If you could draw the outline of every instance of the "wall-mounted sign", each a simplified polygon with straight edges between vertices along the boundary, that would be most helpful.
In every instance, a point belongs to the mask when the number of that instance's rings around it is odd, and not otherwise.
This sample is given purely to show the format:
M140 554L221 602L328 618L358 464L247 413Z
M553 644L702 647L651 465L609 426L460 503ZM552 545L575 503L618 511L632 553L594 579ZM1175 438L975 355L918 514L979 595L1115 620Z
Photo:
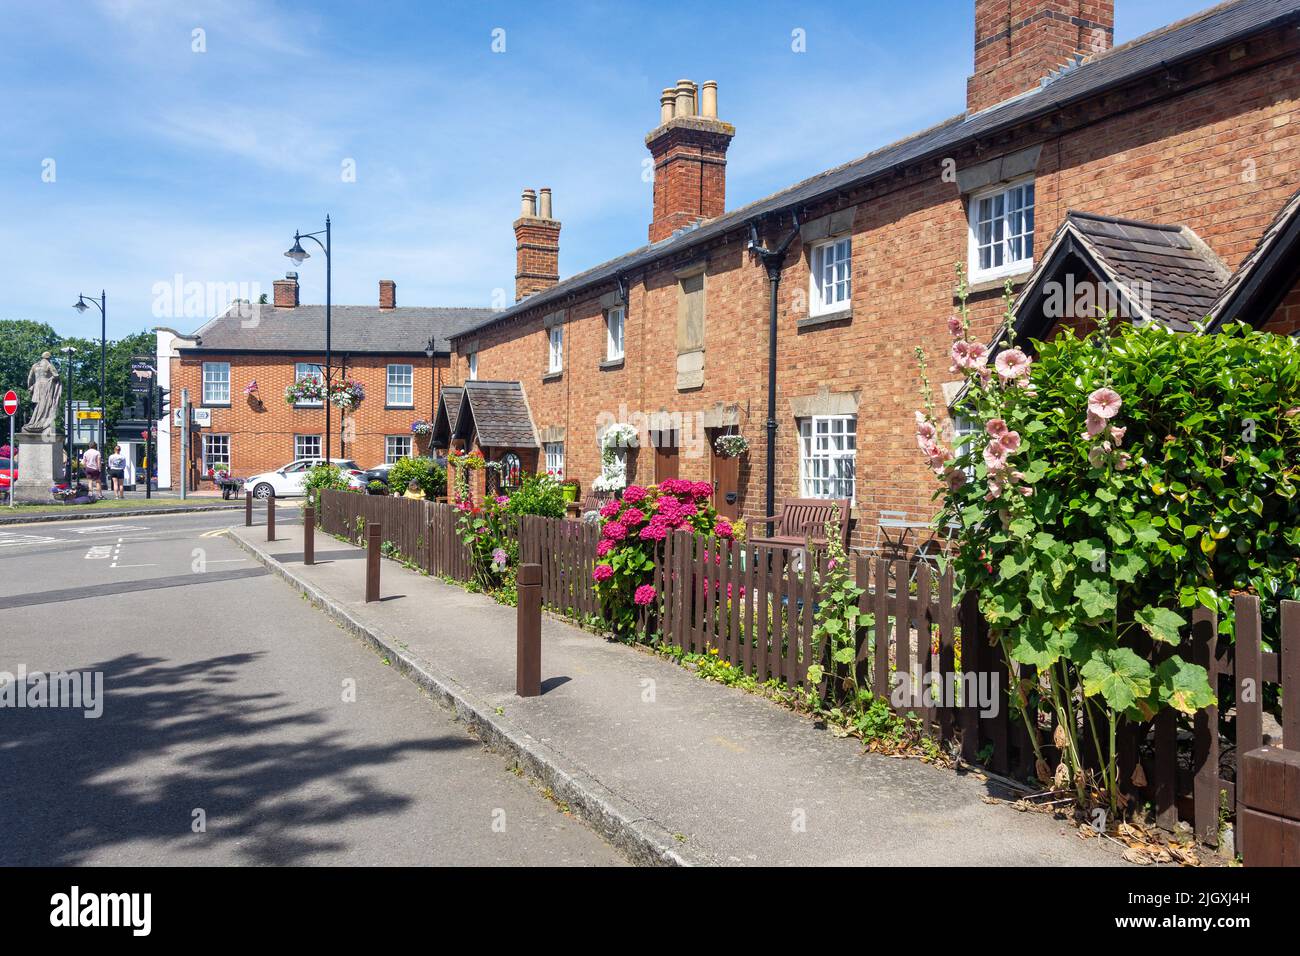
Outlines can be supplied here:
M211 409L201 408L191 408L191 424L200 427L211 427ZM179 427L182 423L182 409L173 409L173 424Z

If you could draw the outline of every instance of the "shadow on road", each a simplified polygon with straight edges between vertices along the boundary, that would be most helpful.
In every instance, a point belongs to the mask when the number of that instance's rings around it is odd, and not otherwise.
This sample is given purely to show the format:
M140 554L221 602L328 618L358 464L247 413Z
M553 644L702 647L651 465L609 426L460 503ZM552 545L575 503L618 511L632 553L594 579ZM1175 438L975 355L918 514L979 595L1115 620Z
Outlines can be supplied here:
M78 709L3 709L0 718L0 865L67 865L112 859L113 846L146 843L149 849L132 848L131 862L267 864L299 864L312 854L348 849L332 826L350 819L400 812L411 798L384 789L368 771L416 752L477 747L469 737L453 734L364 745L349 743L343 730L325 728L326 712L279 693L242 693L236 690L242 672L262 655L244 652L181 664L131 653L85 667L103 673L105 701L102 717L87 720ZM207 832L192 832L196 808L205 812Z

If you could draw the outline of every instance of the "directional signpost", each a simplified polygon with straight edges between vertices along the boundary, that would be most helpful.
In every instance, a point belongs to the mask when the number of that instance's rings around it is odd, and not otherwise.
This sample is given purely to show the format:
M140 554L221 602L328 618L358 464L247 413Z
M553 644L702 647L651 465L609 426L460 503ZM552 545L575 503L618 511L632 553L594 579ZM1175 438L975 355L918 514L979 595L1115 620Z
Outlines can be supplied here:
M156 394L157 372L152 360L144 356L134 356L131 365L131 389L133 393L145 395L146 419L150 424L148 429L143 433L145 444L144 467L145 494L147 499L152 497L152 473L155 467L153 438L156 427L156 419L154 408Z
M18 397L15 391L11 389L5 393L3 401L3 409L9 420L9 479L8 488L9 506L14 508L14 486L17 476L17 470L14 461L14 421L19 405Z

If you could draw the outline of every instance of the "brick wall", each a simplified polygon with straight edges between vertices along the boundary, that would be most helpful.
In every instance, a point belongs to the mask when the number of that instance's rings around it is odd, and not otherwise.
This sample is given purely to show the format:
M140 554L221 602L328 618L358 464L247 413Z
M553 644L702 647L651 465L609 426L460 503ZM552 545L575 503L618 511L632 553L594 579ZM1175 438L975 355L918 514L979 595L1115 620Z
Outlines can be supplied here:
M1267 331L1282 335L1293 335L1300 331L1300 282L1298 282L1283 300L1263 328Z
M230 434L231 468L240 477L278 468L294 459L294 435L324 435L324 408L291 406L284 403L284 389L293 381L296 361L319 363L321 356L190 354L171 360L171 401L173 409L180 409L182 389L188 389L193 407L202 408L202 362L207 361L229 361L231 405L211 407L212 427L193 430L193 457L197 462L203 433ZM366 397L357 412L346 416L355 420L355 440L340 451L339 435L343 416L337 408L331 409L332 457L350 457L365 469L385 461L385 435L410 435L410 423L416 419L432 419L434 375L429 358L421 356L380 356L350 357L346 360L346 374L362 383ZM413 368L413 408L385 409L387 364L410 364ZM172 430L172 488L179 488L181 455L179 430ZM242 392L251 380L257 380L260 403L245 396ZM417 453L427 452L427 439L415 439L412 449ZM448 358L434 357L445 380ZM336 354L335 363L344 363Z
M1189 225L1234 269L1300 182L1300 61L1294 30L1207 57L1157 86L1145 82L953 155L958 168L1041 143L1037 174L1035 253L1041 253L1069 209ZM967 205L937 163L904 170L830 205L805 210L804 222L838 208L853 207L852 319L801 331L798 320L808 318L808 256L800 241L791 246L782 277L779 300L777 498L798 495L798 444L790 400L857 395L856 545L872 544L879 510L901 510L918 519L932 517L934 483L915 447L913 413L920 402L914 348L925 348L936 384L955 377L948 372L946 318L953 312L954 263L967 257ZM605 340L598 288L567 308L564 374L545 382L546 342L542 306L476 335L480 379L522 380L537 427L565 428L566 472L587 487L600 470L595 434L599 413L677 411L691 417L731 403L738 406L738 429L750 439L751 451L741 465L741 512L752 519L764 514L767 282L763 267L744 251L744 235L736 234L713 246L630 277L623 367L600 369ZM706 261L705 375L703 388L683 392L676 387L677 270ZM986 340L1001 322L1000 282L971 296L977 334ZM679 474L697 481L709 478L709 457L682 453ZM653 453L638 454L632 480L653 481ZM454 376L466 378L464 356L456 356Z

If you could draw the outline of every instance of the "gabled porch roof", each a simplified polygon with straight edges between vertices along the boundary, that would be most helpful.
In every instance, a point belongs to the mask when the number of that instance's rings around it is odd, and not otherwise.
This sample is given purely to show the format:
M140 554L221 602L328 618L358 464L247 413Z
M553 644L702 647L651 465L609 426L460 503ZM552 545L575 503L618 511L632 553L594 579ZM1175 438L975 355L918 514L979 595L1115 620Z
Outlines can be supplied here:
M540 448L522 384L517 381L469 381L464 384L460 407L451 437L465 442L467 447L475 440L481 448Z

